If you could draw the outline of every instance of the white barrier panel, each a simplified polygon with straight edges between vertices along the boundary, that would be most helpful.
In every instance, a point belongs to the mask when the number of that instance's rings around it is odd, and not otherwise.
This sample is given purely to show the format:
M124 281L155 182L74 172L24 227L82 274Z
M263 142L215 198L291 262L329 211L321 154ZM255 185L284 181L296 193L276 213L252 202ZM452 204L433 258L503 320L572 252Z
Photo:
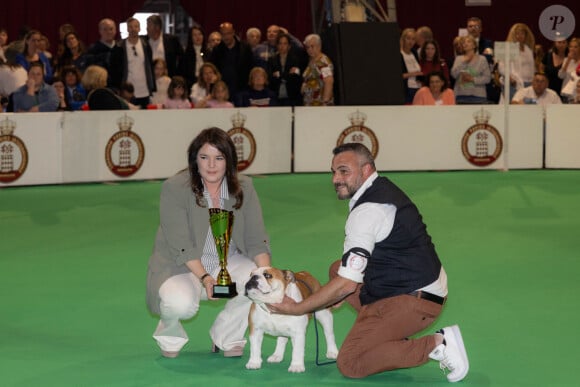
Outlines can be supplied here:
M6 113L0 115L0 187L12 185L31 185L60 183L62 179L61 164L62 151L61 144L61 123L62 115L54 113L34 113L28 114L18 113L14 114Z
M580 168L580 105L552 105L548 107L546 114L546 168Z
M81 112L16 114L0 116L0 123L7 117L16 125L15 135L23 135L22 139L29 151L30 163L20 178L7 182L1 180L3 185L45 184L102 181L155 179L168 177L187 166L187 149L193 138L203 129L216 126L228 131L234 141L243 174L277 173L291 173L292 108L280 108L262 109L248 108L236 109L215 109ZM10 180L7 173L4 180Z
M418 170L542 168L542 109L538 106L509 106L509 132L506 140L504 107L496 105L463 105L459 106L366 106L334 107L325 109L310 107L295 108L295 155L294 164L296 172L312 172L329 171L332 149L340 143L349 142L363 142L374 154L378 170Z

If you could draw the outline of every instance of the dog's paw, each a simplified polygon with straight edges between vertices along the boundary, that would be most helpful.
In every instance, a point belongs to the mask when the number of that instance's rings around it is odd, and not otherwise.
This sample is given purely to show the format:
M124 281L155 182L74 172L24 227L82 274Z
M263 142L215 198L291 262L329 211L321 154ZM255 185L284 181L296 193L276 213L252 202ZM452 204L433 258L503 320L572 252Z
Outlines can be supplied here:
M336 349L328 349L326 353L326 358L331 359L337 359L338 354L338 350Z
M273 354L267 358L267 362L270 363L279 363L283 360L283 356L277 355L278 354Z
M260 369L261 367L262 361L261 359L257 360L253 359L250 359L246 364L246 368L250 370Z
M305 372L305 368L304 363L292 363L288 369L288 372L295 373L300 373Z

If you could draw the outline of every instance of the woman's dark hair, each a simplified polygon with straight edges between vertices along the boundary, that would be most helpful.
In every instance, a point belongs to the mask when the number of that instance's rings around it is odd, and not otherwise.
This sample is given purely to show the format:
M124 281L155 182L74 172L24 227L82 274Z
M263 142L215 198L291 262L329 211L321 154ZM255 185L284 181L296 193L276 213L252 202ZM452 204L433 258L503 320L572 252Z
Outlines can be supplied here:
M203 29L199 26L193 26L189 29L188 33L188 37L186 47L186 52L195 52L194 48L194 44L193 40L192 35L193 30L197 30L200 31L203 36L202 47L201 45L202 55L205 54L206 40L206 35Z
M66 65L68 66L64 66L60 72L60 76L64 82L65 79L67 74L71 73L72 74L76 77L76 83L78 83L81 81L82 75L80 71L76 66L72 65Z
M225 176L228 186L229 193L236 198L235 209L239 209L242 205L243 201L243 192L237 176L237 169L238 159L234 143L228 134L222 129L215 127L205 129L195 137L188 148L188 167L192 190L195 195L197 204L201 207L206 207L203 195L204 187L197 163L197 155L199 151L205 144L209 144L219 150L225 158L226 162L226 171Z
M435 53L433 59L433 63L440 63L441 58L440 55L440 49L439 45L437 41L432 39L424 42L422 46L420 51L419 56L420 61L425 61L427 60L426 56L426 52L425 47L426 49L427 45L432 44L435 48Z
M430 83L431 78L433 77L437 77L441 79L443 83L443 85L441 89L441 92L448 88L448 82L443 72L439 70L435 71L433 71L427 74L426 79L426 86L428 87Z
M23 52L25 56L28 55L28 41L33 35L37 35L42 36L41 32L37 30L32 29L27 32L24 38L24 48L22 52Z

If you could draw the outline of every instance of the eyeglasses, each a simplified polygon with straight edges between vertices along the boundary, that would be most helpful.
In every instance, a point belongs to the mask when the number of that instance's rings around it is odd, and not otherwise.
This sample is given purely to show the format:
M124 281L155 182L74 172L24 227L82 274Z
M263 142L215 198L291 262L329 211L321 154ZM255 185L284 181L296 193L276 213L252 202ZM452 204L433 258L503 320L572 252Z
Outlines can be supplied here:
M136 47L135 46L131 46L133 51L134 56L138 56L138 54L136 50Z

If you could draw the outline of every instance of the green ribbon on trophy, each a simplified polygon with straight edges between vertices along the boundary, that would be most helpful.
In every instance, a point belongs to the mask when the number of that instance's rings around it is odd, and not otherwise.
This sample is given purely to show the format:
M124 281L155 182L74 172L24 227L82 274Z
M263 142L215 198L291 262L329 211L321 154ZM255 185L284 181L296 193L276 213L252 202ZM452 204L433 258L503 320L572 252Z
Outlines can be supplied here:
M209 210L211 231L216 245L221 269L216 280L217 284L213 288L213 297L220 298L231 298L237 296L236 284L232 281L227 269L227 258L234 218L233 211L229 211L218 208L210 208Z

